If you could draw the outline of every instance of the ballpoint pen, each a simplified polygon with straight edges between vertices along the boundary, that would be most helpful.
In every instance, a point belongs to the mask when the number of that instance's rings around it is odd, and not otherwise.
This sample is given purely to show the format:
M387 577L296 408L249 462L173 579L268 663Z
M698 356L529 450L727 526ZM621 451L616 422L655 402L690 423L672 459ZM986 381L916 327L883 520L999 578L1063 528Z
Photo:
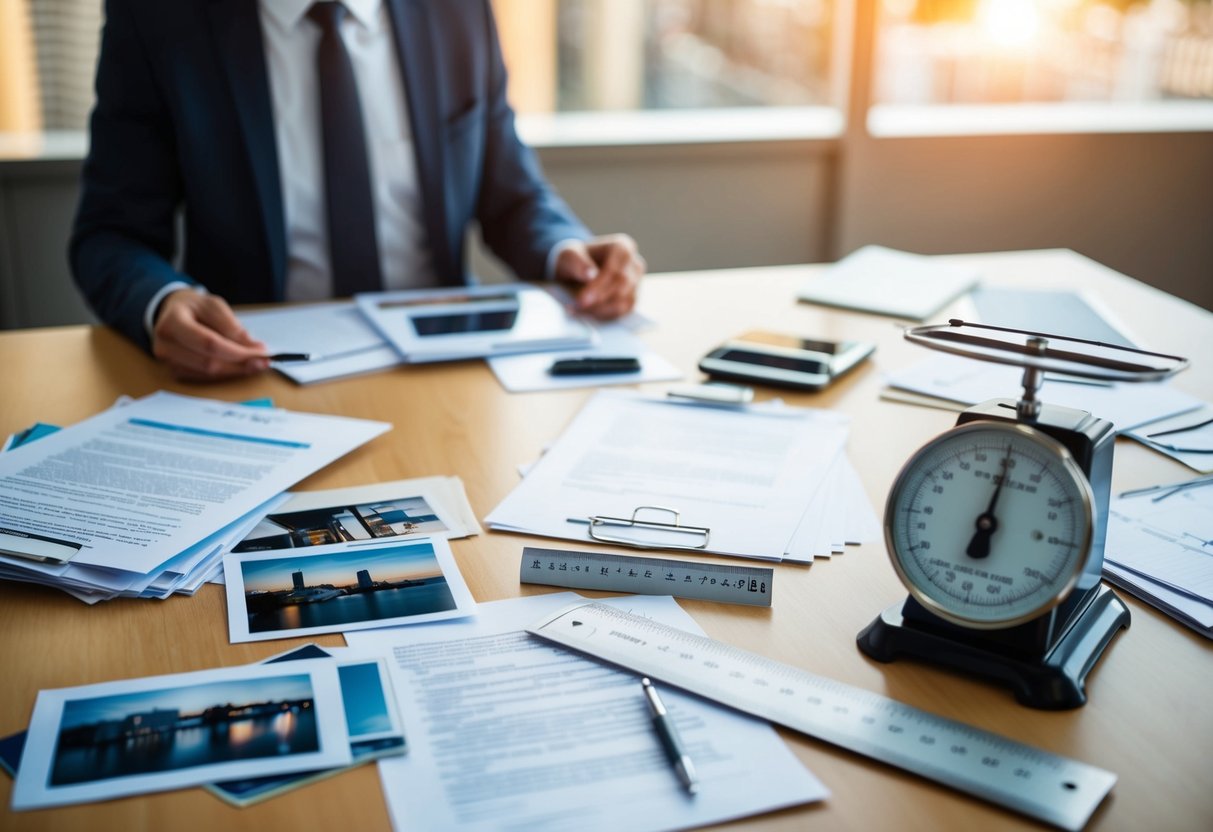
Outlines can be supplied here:
M695 794L698 787L697 777L692 763L683 746L674 724L655 688L648 677L643 677L642 685L654 725L666 754L688 794Z

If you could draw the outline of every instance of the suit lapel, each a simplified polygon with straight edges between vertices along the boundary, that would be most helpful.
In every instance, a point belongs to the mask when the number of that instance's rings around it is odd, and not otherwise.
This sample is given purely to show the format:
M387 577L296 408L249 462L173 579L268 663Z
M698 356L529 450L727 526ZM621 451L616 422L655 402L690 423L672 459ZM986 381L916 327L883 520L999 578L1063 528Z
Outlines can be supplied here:
M209 7L211 27L237 111L252 172L271 260L274 299L281 300L284 296L285 266L285 225L271 101L257 3L246 0L214 0Z
M445 164L443 144L444 108L441 98L445 85L434 50L437 46L431 13L426 4L415 0L386 0L393 27L396 47L405 89L421 193L425 225L436 270L441 281L462 280L451 246L446 218L446 196L443 179Z

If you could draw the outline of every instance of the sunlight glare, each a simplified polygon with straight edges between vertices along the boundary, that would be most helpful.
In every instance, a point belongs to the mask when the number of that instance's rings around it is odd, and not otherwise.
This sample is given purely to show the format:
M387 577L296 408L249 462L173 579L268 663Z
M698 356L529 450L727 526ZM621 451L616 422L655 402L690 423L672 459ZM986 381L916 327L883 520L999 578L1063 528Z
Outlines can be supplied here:
M993 44L1005 48L1023 48L1032 43L1040 33L1041 25L1041 15L1037 0L981 0L977 13L977 21L983 33Z

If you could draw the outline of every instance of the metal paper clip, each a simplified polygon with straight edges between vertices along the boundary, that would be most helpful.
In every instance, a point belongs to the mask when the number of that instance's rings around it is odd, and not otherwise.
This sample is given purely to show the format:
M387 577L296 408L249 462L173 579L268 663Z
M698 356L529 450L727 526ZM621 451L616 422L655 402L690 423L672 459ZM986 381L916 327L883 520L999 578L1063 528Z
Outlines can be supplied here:
M631 518L625 518L597 515L586 518L568 518L569 522L589 524L588 534L591 538L598 541L645 549L659 548L672 549L707 549L711 528L681 525L679 511L667 507L657 506L639 506L633 512ZM602 532L603 527L638 528L670 533L701 536L702 540L697 543L670 543L658 541L645 542ZM664 512L673 516L673 522L663 522L641 519L637 516L646 511Z

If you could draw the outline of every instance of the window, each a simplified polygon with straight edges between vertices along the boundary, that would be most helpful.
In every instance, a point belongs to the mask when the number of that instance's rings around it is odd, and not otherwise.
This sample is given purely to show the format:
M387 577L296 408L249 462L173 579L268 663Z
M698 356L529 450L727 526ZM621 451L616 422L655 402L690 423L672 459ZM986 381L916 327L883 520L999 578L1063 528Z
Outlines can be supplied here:
M882 0L876 94L877 103L926 104L1092 101L1131 102L1213 97L1213 4L1205 0L919 0Z
M913 131L915 108L934 108L935 129L948 122L949 110L960 115L957 132L968 132L976 126L964 117L965 112L987 120L992 127L1032 131L1050 128L1130 129L1136 127L1163 129L1209 128L1213 123L1213 2L1209 0L880 0L870 129L877 134ZM1002 118L990 105L1020 105L1002 110Z
M1161 106L1197 102L1213 105L1213 0L493 0L511 73L510 98L521 114L569 116L567 124L589 114L659 114L657 134L636 140L655 140L674 127L673 141L718 122L748 120L772 131L811 111L833 113L832 123L840 126L854 3L872 4L877 12L869 126L878 134L891 115L912 108L968 108L1010 104L1082 105L1105 104ZM102 13L102 0L15 0L0 7L0 130L84 130L87 124ZM615 120L623 126L617 139L625 142L642 121ZM588 132L603 135L601 120ZM1201 114L1205 130L1213 117Z
M844 0L494 0L510 77L510 100L522 116L521 129L527 139L542 144L685 142L730 139L833 137L842 132L841 62L846 58L837 11L850 5Z

